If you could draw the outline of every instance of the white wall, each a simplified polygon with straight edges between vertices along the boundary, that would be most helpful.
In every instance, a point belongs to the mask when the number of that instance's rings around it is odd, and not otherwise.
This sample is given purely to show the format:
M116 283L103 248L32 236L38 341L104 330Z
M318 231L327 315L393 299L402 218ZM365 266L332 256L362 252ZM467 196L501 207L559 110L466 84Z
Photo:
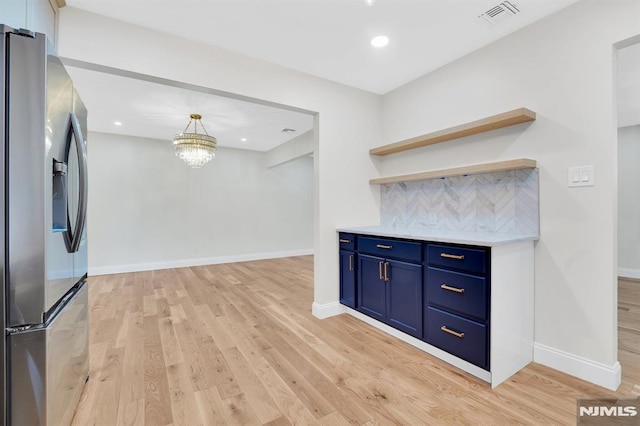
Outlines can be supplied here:
M534 122L386 157L380 166L384 176L523 157L537 160L540 168L540 238L535 251L535 360L596 382L600 371L608 378L601 384L614 388L619 373L617 360L616 275L616 141L614 93L614 43L639 33L640 2L633 0L602 1L583 0L553 15L427 75L384 96L384 140L389 143L524 106L538 112ZM595 164L595 188L567 188L567 167Z
M635 278L640 278L640 125L623 127L618 129L618 200L619 204L618 217L618 271L620 276Z
M142 28L65 6L60 12L59 52L64 57L194 84L317 112L314 164L314 236L315 268L314 303L319 306L336 304L339 296L338 273L338 257L336 227L379 223L379 189L370 187L367 180L378 175L368 153L370 146L380 143L381 125L381 100L379 96L344 86L230 52Z
M216 158L201 169L192 169L174 155L172 145L166 141L91 132L88 137L90 177L88 225L90 274L135 270L144 270L195 264L208 264L228 260L310 252L313 246L313 161L306 157L272 169L266 168L266 153L253 151L219 148Z
M617 53L617 93L618 149L618 276L640 279L640 167L640 108L640 40L634 40L635 44L620 49Z

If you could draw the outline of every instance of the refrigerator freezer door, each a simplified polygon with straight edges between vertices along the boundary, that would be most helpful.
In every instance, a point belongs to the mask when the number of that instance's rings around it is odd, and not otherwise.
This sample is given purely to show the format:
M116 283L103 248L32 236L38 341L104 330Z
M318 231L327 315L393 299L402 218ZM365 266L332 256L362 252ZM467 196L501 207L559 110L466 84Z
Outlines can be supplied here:
M16 334L9 336L10 357L10 365L12 376L10 393L11 399L10 425L31 425L54 426L70 424L85 382L88 376L88 293L86 283L52 321L47 328Z

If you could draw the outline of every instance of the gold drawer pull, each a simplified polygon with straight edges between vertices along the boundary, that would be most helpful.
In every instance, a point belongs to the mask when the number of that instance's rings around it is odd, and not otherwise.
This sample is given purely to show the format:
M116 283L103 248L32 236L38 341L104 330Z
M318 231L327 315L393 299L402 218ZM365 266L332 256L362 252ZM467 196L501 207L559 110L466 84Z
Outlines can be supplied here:
M445 284L440 285L441 289L442 289L454 292L461 294L465 292L464 288L458 288L449 286Z
M464 333L459 333L455 331L448 329L445 325L441 326L441 331L448 333L455 336L459 338L464 338Z
M351 240L343 239L339 239L339 242L342 243L351 243Z
M354 256L353 254L349 256L349 270L350 272L353 271L353 264Z
M392 246L390 245L377 244L376 248L387 249L392 249Z
M380 261L379 264L379 279L382 281L386 281L383 277L383 271L382 273L383 263L385 262Z
M464 260L464 255L456 255L445 253L441 253L440 256L444 258L446 258L458 260Z

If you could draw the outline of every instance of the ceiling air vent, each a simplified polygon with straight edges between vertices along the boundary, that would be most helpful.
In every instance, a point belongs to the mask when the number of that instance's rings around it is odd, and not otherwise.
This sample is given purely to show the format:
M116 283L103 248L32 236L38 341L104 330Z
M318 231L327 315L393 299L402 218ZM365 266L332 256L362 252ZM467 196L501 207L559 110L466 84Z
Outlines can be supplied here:
M503 19L520 13L520 11L514 3L509 1L504 1L498 5L488 10L478 17L481 18L492 25Z

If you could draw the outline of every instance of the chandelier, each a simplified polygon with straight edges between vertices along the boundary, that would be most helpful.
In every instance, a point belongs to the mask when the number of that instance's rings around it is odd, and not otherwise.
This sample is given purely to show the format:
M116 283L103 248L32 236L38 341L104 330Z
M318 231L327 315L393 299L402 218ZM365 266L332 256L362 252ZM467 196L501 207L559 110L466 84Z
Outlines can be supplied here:
M173 140L173 144L175 148L175 153L177 157L184 161L190 166L194 168L198 168L203 166L214 158L217 147L217 141L215 137L209 135L201 121L202 116L199 114L191 114L190 119L183 132L175 136ZM193 133L188 132L189 126L194 122L194 128ZM198 122L204 133L198 133Z

